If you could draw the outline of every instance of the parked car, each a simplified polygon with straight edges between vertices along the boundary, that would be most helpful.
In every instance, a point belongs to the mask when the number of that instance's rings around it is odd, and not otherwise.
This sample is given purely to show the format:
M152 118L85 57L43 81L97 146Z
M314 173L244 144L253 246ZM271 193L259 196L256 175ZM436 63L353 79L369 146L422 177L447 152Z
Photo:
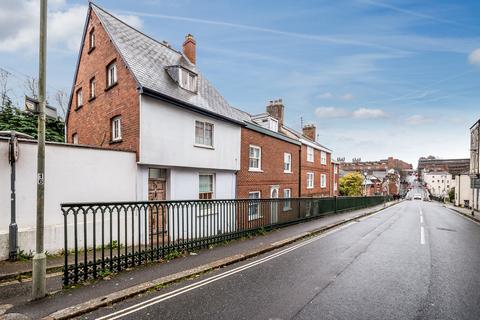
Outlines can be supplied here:
M415 194L413 198L415 200L422 200L422 196L419 194Z

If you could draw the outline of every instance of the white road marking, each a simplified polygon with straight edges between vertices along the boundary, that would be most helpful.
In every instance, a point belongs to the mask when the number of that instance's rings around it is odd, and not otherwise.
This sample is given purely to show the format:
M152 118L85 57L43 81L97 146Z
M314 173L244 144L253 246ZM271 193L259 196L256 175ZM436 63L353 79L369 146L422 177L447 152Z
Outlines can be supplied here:
M254 261L217 275L212 276L198 282L172 291L139 303L104 316L97 318L97 320L111 319L112 320L120 318L141 310L153 305L190 291L204 286L208 284L230 276L239 272L243 271L281 256L302 247L346 228L356 223L355 222L351 222L322 234L298 244L280 251L258 260ZM370 218L372 215L364 218ZM385 210L379 211L384 212ZM375 215L380 212L373 214Z
M421 226L420 233L420 242L423 246L425 243L425 239L424 228L425 227Z
M423 224L423 216L420 216L420 223Z

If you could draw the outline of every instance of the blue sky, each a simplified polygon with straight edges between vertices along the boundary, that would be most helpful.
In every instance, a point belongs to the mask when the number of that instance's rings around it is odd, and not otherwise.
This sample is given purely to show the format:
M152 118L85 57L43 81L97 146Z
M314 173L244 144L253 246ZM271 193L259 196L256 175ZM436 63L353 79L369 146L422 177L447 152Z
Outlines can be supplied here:
M285 103L287 125L299 129L301 123L316 123L319 141L333 149L336 156L372 160L394 156L416 164L418 157L430 154L445 158L469 156L469 128L480 116L480 0L408 1L345 0L329 1L198 1L188 0L166 1L160 0L126 1L98 0L97 4L109 10L158 40L166 40L177 48L181 47L185 34L192 33L197 41L197 64L203 73L232 105L254 114L263 112L269 100L282 98ZM37 0L5 0L0 5L0 66L12 73L9 82L13 88L11 93L17 101L22 98L24 77L37 75ZM86 1L50 0L49 27L48 89L52 97L57 89L70 89L87 5Z

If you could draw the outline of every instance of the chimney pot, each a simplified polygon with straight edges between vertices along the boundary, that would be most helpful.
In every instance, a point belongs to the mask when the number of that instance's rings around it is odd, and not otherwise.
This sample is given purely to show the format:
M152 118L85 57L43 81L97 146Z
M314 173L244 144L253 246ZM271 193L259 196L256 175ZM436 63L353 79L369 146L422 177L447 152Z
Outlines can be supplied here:
M185 40L183 44L183 52L184 54L188 59L191 63L196 64L196 42L192 34L188 34L185 36Z

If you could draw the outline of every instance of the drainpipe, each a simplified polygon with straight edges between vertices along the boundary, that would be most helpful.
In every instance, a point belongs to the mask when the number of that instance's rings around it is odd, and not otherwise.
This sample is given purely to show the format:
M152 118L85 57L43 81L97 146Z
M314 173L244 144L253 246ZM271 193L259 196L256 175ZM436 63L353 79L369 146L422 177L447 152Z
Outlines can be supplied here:
M302 174L301 169L301 151L302 149L300 145L299 154L299 167L298 165L299 170L298 175L299 179L297 180L299 181L298 188L298 196L300 199L301 195L301 178Z
M18 141L15 132L11 132L9 144L9 161L11 165L11 218L9 226L9 261L17 261L17 247L18 231L18 227L16 223L16 194L15 190L16 170L16 161L18 158Z

